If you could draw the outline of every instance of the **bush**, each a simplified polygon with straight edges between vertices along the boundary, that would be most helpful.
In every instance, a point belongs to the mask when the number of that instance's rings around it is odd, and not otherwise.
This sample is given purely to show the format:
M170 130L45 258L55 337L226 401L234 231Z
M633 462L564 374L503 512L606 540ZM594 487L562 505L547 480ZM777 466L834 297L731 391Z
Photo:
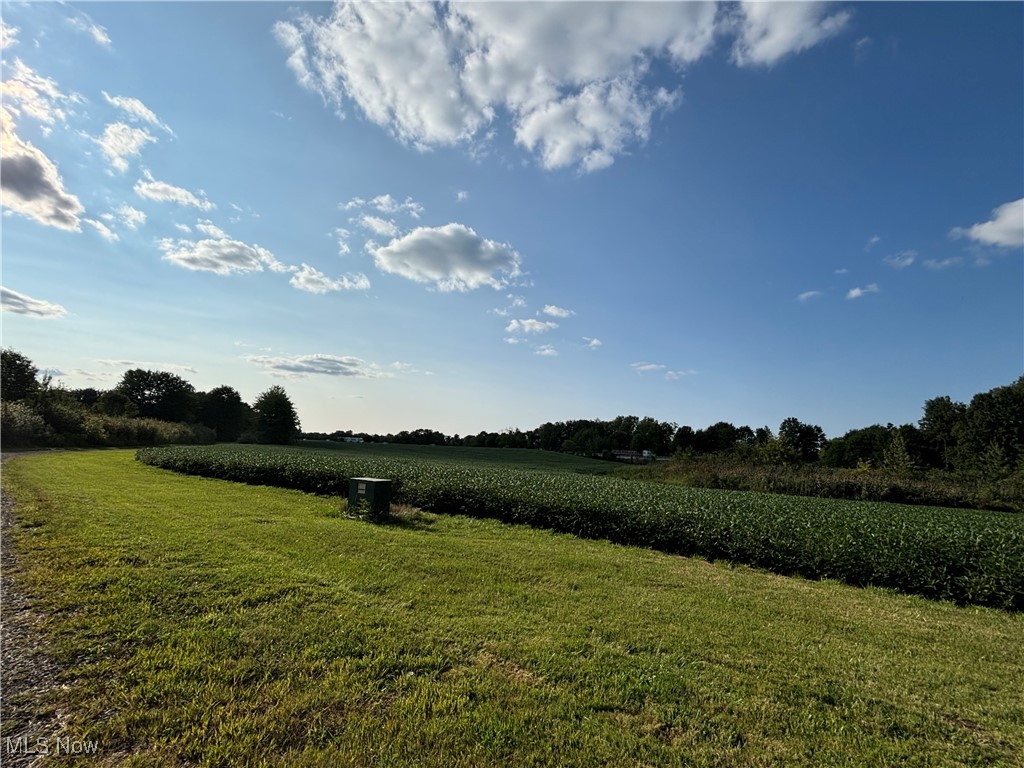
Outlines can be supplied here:
M26 401L0 402L0 433L4 447L29 447L46 443L48 430L43 419Z

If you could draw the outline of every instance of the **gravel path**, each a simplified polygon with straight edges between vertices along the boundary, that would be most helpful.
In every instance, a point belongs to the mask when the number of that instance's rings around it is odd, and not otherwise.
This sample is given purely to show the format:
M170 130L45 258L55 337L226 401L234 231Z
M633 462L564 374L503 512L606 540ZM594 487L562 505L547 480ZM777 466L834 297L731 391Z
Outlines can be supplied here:
M53 707L51 693L59 687L59 668L47 655L40 628L44 617L34 609L32 595L26 593L16 582L19 569L18 559L12 547L11 534L18 526L14 500L0 493L0 763L7 768L26 768L46 759L30 752L39 744L52 744L61 729L60 717ZM18 748L17 739L27 737L27 749ZM0 460L5 463L13 455L2 454Z

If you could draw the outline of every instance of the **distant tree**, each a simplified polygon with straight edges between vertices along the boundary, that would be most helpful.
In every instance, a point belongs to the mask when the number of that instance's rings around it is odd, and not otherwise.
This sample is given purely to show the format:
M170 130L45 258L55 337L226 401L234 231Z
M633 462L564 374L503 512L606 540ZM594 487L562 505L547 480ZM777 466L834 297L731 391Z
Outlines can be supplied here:
M900 430L893 430L891 438L883 453L882 468L888 471L901 475L905 475L914 469L913 462L908 451L906 442Z
M102 413L113 416L117 416L134 417L138 415L138 408L135 404L125 393L115 389L101 394L95 405L95 409Z
M669 453L676 425L659 421L650 417L644 417L636 425L630 446L632 450L642 451L647 450L651 451L658 455L665 455Z
M957 443L955 464L957 469L973 470L980 468L982 455L998 456L1008 466L1016 466L1024 457L1024 375L1011 385L999 387L974 396L965 411L962 419L956 426L954 433ZM992 464L988 459L985 463Z
M0 353L0 398L7 403L28 398L39 390L38 370L28 357L12 349L4 348Z
M199 405L197 414L199 422L213 429L216 433L218 442L235 442L245 429L252 415L252 410L242 399L239 393L232 387L224 385L198 396Z
M952 401L948 395L926 400L923 408L924 413L919 423L919 427L924 443L925 450L924 461L929 466L948 470L953 468L957 443L956 435L967 410L967 405Z
M696 431L693 436L694 450L698 453L723 453L731 451L736 447L739 437L738 429L731 423L720 421L702 430Z
M820 451L824 446L826 441L824 430L819 426L804 423L793 417L784 420L779 427L779 439L787 443L798 451L803 461L809 462L818 461Z
M94 388L88 387L90 388L85 388L70 390L71 395L80 403L87 406L92 406L98 401L101 394L99 391Z
M885 449L892 439L891 426L873 425L865 428L851 430L841 437L830 440L820 452L820 461L824 466L853 468L859 465L881 466Z
M260 443L289 444L300 432L300 423L293 404L282 386L275 385L258 396L253 406L257 439Z
M116 389L124 394L136 405L140 417L157 419L174 422L187 422L193 420L195 405L195 391L193 386L182 378L169 372L134 369L126 371Z
M684 425L678 428L673 436L672 444L673 450L684 452L694 450L695 446L695 433L692 427Z

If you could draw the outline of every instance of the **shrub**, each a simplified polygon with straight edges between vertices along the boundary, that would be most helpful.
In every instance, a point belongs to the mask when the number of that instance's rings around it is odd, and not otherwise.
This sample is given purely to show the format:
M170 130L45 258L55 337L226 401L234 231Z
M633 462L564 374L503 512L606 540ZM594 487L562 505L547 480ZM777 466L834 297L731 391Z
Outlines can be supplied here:
M8 447L28 447L41 444L47 439L47 427L42 417L34 410L30 404L24 401L6 402L0 403L0 433L4 445Z

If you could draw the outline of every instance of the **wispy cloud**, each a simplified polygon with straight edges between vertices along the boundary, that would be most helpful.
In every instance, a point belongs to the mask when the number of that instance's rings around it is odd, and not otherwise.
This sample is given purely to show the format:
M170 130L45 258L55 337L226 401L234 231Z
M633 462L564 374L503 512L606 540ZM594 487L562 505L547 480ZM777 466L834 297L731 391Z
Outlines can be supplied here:
M253 246L233 239L207 239L196 241L181 239L164 238L158 242L158 246L164 253L164 259L178 266L194 271L207 271L224 276L236 273L259 272L266 268L276 272L285 272L289 269L277 260L270 251L257 245Z
M585 344L585 348L595 350L602 346L603 346L603 342L597 338L583 337Z
M112 96L105 91L100 92L107 102L121 110L133 120L147 123L160 128L173 136L173 132L168 125L159 119L154 112L145 105L141 100L132 97Z
M558 356L557 350L551 345L541 345L536 347L534 353L539 356L551 357Z
M105 224L103 222L91 219L83 219L84 222L92 227L105 239L112 242L119 240L119 236L114 232Z
M802 293L797 297L800 302L806 302L823 295L822 291L813 290Z
M94 142L99 145L103 153L114 168L121 172L128 170L128 157L138 157L146 144L157 142L156 138L143 128L136 128L123 123L107 124L101 137L93 137Z
M869 239L864 247L864 251L868 251L872 249L881 239L879 235L873 235Z
M394 237L399 234L399 230L394 221L367 214L365 214L357 220L362 226L378 235L389 237Z
M894 254L889 255L883 258L883 262L894 269L904 269L912 265L919 255L915 250L905 250Z
M392 376L377 365L352 356L341 356L322 354L279 356L258 355L245 357L246 360L273 375L284 378L303 378L314 375L319 376L349 377L356 378L379 378Z
M371 281L363 274L347 274L337 279L333 279L312 267L303 263L300 268L292 267L294 273L289 282L293 287L310 293L319 294L338 291L361 290L369 290Z
M72 17L67 20L70 25L76 29L87 34L98 44L106 48L111 48L112 42L104 27L94 23L89 16L79 11L77 16Z
M172 185L166 182L155 180L148 171L144 171L145 180L138 180L134 186L134 191L141 197L162 202L171 202L184 206L194 207L204 211L209 211L216 208L215 204L206 199L202 192L200 197L186 189Z
M142 368L150 370L162 370L172 372L177 371L194 374L198 373L197 369L191 366L157 361L150 361L127 359L99 359L94 362L104 366L119 368Z
M851 289L847 294L846 299L856 299L872 293L878 293L880 290L877 284L872 283L862 288L858 287Z
M0 309L6 312L48 319L59 318L66 314L65 308L57 304L33 298L2 286L0 286Z
M924 266L932 270L942 270L956 266L962 263L963 259L959 257L951 257L941 260L927 260L923 261Z

